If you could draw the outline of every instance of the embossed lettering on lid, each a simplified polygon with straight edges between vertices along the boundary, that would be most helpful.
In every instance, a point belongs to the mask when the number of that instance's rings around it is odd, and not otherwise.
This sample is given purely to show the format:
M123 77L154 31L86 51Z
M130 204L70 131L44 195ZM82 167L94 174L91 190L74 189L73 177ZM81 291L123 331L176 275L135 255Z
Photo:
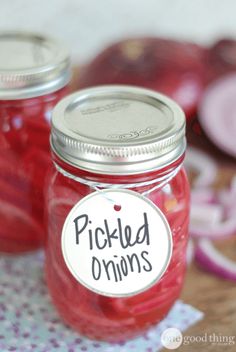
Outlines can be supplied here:
M52 121L52 136L51 141L52 147L56 154L64 160L83 169L99 173L120 174L132 174L157 169L175 160L182 155L185 149L185 117L178 105L168 98L153 91L135 87L125 86L101 86L76 92L61 101L54 110Z

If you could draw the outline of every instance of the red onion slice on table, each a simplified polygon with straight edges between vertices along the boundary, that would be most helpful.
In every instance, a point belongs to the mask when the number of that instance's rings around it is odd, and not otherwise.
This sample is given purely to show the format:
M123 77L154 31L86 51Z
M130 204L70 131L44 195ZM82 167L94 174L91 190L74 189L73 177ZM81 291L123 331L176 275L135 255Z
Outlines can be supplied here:
M236 157L236 144L235 140L236 132L236 121L235 117L236 111L236 101L235 97L236 89L236 74L231 73L214 82L206 89L199 107L199 120L204 130L213 143L221 149L232 156Z
M190 235L196 238L205 238L218 239L222 239L227 238L233 236L236 232L236 218L235 214L231 214L228 218L223 221L219 223L215 223L214 225L209 225L202 223L198 225L190 224Z
M199 173L194 183L195 188L196 187L206 187L213 183L215 180L217 172L217 166L213 159L210 157L205 153L193 147L188 147L187 150L185 159L184 164L187 170L187 171L193 169Z
M203 188L195 188L191 190L191 200L192 204L207 204L211 203L215 201L215 194L214 190L210 188L205 187Z
M216 249L211 241L207 239L202 239L197 242L195 253L195 259L197 263L208 271L217 275L225 279L236 281L236 262L233 261L226 257L222 254Z
M190 223L192 228L204 226L211 227L218 224L222 221L223 217L223 208L221 205L217 204L194 204L192 201L190 211Z
M212 190L213 194L207 193L207 200L209 200L211 195L213 201L209 202L201 201L196 202L193 197L191 201L190 224L190 233L193 237L198 238L206 237L205 238L217 239L230 237L236 233L236 200L235 182L234 178L229 189L226 189L215 192Z

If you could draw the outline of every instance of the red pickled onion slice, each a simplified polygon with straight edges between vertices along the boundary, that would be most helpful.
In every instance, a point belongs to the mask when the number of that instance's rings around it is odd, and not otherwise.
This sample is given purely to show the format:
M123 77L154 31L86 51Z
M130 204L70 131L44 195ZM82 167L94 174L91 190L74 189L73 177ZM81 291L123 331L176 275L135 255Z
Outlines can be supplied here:
M202 127L209 138L216 146L233 157L236 157L236 145L235 141L236 129L236 121L235 117L236 105L235 95L236 87L236 73L232 73L224 76L209 85L204 94L199 106L199 120Z
M193 237L197 238L206 237L204 238L219 239L223 239L229 237L230 237L236 233L236 218L235 214L231 214L228 218L221 222L210 225L205 224L203 223L196 225L192 223L190 223L190 233Z
M204 187L205 188L196 188L191 190L191 200L192 204L200 204L204 203L208 204L214 202L215 200L215 193L212 189Z
M54 211L58 207L68 206L72 207L81 199L83 195L80 194L79 191L75 191L70 188L69 188L62 186L58 186L56 187L55 187L54 191L49 199L48 206L50 206L51 210Z
M0 200L0 229L1 241L5 240L10 243L11 240L17 241L23 245L24 245L24 242L30 241L33 243L41 242L44 231L42 225L32 217L26 211L19 207L6 201ZM2 249L2 242L1 247Z
M226 213L230 215L231 213L235 213L236 215L236 194L230 191L226 190L222 190L218 192L217 196L220 203L224 208Z
M23 209L27 210L26 211L30 209L30 206L25 198L26 192L24 192L24 190L16 188L12 183L2 179L0 178L0 205L2 201L10 202L9 203L19 207L19 208Z
M23 171L21 163L18 157L8 150L8 151L3 153L0 157L0 178L10 184L14 187L23 192L28 189L28 175Z
M42 118L32 118L32 116L25 118L25 130L27 137L27 145L34 146L43 150L48 151L49 151L49 144L50 126L47 121Z
M213 159L205 153L193 147L188 147L187 150L185 159L184 164L187 170L187 171L193 169L199 173L199 174L194 182L194 186L197 187L206 187L213 183L215 180L217 172L217 166Z
M236 262L229 259L222 254L216 249L211 241L207 239L202 239L197 242L195 253L195 259L197 263L208 271L217 275L225 279L236 281Z
M41 191L43 190L45 179L47 172L48 169L51 164L50 154L46 152L35 147L33 147L28 149L23 157L23 163L25 171L25 172L29 174L32 182L32 185L37 188Z
M223 218L223 208L221 205L217 204L194 204L192 201L190 209L190 229L193 228L193 229L198 226L201 228L204 224L204 226L211 227L221 222Z
M1 133L4 133L4 137L1 137L1 143L3 140L3 146L7 147L8 144L13 151L18 154L23 151L27 144L27 135L25 130L23 127L23 123L22 118L20 115L19 117L14 115L13 117L7 115L9 114L7 113L12 114L8 111L6 112L7 116L6 120L2 115L1 119L0 124ZM4 141L5 138L5 143Z
M207 194L204 200L204 194L198 194L199 189L195 189L195 199L193 194L191 201L190 224L190 233L193 237L197 237L216 238L224 238L229 237L236 233L236 193L234 190L234 181L233 179L230 189L221 190L217 192L208 192L208 188L206 188ZM204 189L200 189L201 192L204 193ZM196 193L198 197L196 202Z

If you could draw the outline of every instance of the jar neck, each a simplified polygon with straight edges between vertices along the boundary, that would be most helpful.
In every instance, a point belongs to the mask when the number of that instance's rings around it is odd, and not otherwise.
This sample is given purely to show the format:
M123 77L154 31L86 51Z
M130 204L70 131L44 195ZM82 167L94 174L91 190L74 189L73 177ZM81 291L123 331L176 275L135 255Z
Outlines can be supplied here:
M177 160L172 163L157 170L152 171L148 171L144 173L140 173L131 175L122 175L100 174L94 173L86 171L66 163L62 160L54 153L52 152L53 161L59 172L65 175L64 176L77 180L79 183L81 178L82 179L89 184L89 182L93 183L121 185L128 185L136 183L141 184L149 183L149 184L162 182L172 176L174 177L180 168L183 162L184 158L184 154L180 156Z

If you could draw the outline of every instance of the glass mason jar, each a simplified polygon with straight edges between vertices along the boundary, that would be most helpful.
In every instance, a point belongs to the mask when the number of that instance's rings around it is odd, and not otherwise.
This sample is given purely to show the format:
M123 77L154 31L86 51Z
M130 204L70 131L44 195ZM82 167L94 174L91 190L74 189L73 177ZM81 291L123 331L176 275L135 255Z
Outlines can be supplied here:
M54 165L48 178L46 202L48 233L46 248L46 274L48 287L54 303L63 319L76 330L90 338L109 341L118 341L136 336L164 318L180 294L185 272L189 214L189 187L185 172L182 166L186 144L185 139L185 117L181 109L169 98L149 90L127 86L103 86L76 92L63 99L54 109L52 120L51 146ZM151 271L151 266L148 260L148 251L153 252L152 268L159 265L162 255L166 250L164 243L166 237L162 237L162 220L166 222L170 235L169 244L171 248L160 273L155 277L155 272L147 279ZM145 224L137 229L143 222L140 207L153 206L160 213L154 216L154 227L149 226L150 243L144 243L144 238L147 234ZM82 215L82 208L86 206L89 214L88 221L76 222ZM111 199L114 195L120 197L122 205ZM162 218L161 223L155 223L161 212ZM101 285L98 279L99 275L104 280ZM94 271L91 275L91 257Z
M43 227L43 189L46 170L50 162L50 151L49 142L51 113L54 106L68 91L67 85L70 79L69 58L67 52L56 42L43 36L25 32L2 32L0 36L0 47L1 51L0 64L0 144L1 148L0 165L0 252L15 253L33 250L41 246L45 238L45 231Z

